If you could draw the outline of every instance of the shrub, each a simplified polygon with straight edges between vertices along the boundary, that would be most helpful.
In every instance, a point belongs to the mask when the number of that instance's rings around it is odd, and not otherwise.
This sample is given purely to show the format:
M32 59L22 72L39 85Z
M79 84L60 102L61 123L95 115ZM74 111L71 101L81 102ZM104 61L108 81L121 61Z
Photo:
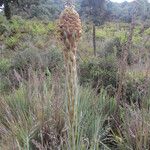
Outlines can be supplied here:
M10 73L10 79L13 83L14 79L14 71L12 70L16 70L22 78L28 80L29 70L31 71L41 72L39 71L45 72L45 76L47 68L51 73L53 73L57 70L62 71L62 59L61 54L57 51L59 50L51 49L50 51L42 52L38 52L40 51L36 48L32 47L32 49L27 49L22 52L19 52L12 60L12 65Z
M38 67L34 65L39 65L40 61L39 63L39 56L36 49L32 48L32 50L30 49L28 49L22 52L19 52L13 59L13 66L20 69L27 68L25 67L30 65L36 67L34 68Z
M139 109L134 106L131 106L133 107L127 105L126 108L123 108L124 113L125 114L121 116L123 117L122 120L123 120L122 127L120 130L122 133L122 138L121 136L122 142L118 143L118 148L121 149L134 149L138 150L145 149L149 149L150 147L150 128L149 123L150 125L150 121L149 114L150 116L150 111L146 109L142 109L142 110Z
M0 61L0 92L4 93L2 92L8 92L10 88L10 83L8 77L8 73L10 69L11 65L10 61L8 59L2 58Z
M8 78L3 76L0 76L0 94L1 94L5 93L10 92L11 88L11 85Z
M5 25L6 24L0 24L0 35L2 35L6 30L7 32L7 29Z
M24 21L21 17L17 16L14 16L12 19L10 24L9 25L10 28L12 33L19 33L23 31L25 24L25 19Z
M63 66L63 61L61 53L55 48L53 49L52 49L49 51L42 53L41 56L43 63L45 68L47 68L51 71L58 69L59 69L61 73L61 69L63 68L62 64Z
M105 41L104 46L104 47L100 53L100 56L102 56L106 57L113 56L115 60L116 59L121 59L122 55L122 47L123 47L119 38L113 38L113 39ZM130 50L128 50L128 54L127 61L128 65L131 65L134 61L134 55L132 51Z
M145 30L144 33L144 34L149 35L150 35L150 28L149 28Z
M19 41L19 35L14 35L16 36L13 36L6 38L5 43L8 48L13 49L18 45Z
M9 70L11 65L10 60L3 58L0 60L0 74L5 75L7 74Z
M43 23L34 21L33 23L33 21L29 23L29 28L30 32L34 35L40 35L47 34L48 33L48 29L46 27Z
M123 87L123 92L122 90L123 94L122 99L123 101L128 103L129 104L133 104L133 103L137 105L140 109L141 108L146 98L147 100L150 94L150 78L145 76L145 72L140 71L138 70L134 71L132 70L128 70L126 73L126 79L124 80Z
M107 34L106 31L102 30L98 30L97 32L96 30L96 38L101 40L105 40L107 38Z
M140 105L140 101L142 98L142 94L141 96L140 90L139 92L137 86L138 88L138 82L132 81L131 80L129 81L130 80L126 81L126 90L125 97L122 99L126 99L128 103L129 101L130 105L131 103L135 103L135 102L139 105Z
M97 58L100 60L89 60L88 62L81 64L80 69L80 83L82 84L92 82L93 87L98 88L98 89L103 86L106 87L109 85L113 85L111 86L116 87L116 83L117 67L116 62L114 58L115 57L109 57L105 58Z
M126 31L122 30L121 30L117 32L115 32L115 36L117 39L118 37L121 43L122 44L126 42L127 40L127 36Z
M49 22L47 26L47 27L50 32L54 32L56 30L56 26L53 22Z

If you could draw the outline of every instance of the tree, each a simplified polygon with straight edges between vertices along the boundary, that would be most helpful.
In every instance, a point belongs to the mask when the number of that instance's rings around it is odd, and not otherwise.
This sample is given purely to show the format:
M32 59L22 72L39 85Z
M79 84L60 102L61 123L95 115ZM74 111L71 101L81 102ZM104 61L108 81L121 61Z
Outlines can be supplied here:
M101 25L102 25L106 17L106 13L107 15L105 8L105 0L82 0L81 7L81 12L82 16L83 16L89 20L87 21L91 21L93 25L93 44L94 56L96 56L96 37L95 39L96 35L95 37L96 31L96 26Z
M12 1L8 0L0 0L0 6L4 5L4 13L6 17L6 19L10 20L11 18L11 16L10 3Z
M129 2L118 3L114 3L110 1L109 1L107 5L109 7L107 7L111 13L111 15L112 19L113 19L125 22L131 23L132 19L132 14L134 14L135 13L135 9L136 7L136 14L135 19L137 19L145 21L149 19L150 19L150 2L149 4L148 0L135 0L137 1Z
M8 20L12 19L11 18L11 14L10 5L10 1L8 0L4 0L4 12L7 19Z
M4 3L4 1L2 0L0 0L0 5L1 7Z
M148 0L136 0L135 4L136 3L137 12L138 12L137 16L143 21L147 20L145 19L150 19L150 2L149 4Z
M19 15L26 18L30 18L32 15L32 11L33 13L34 8L38 7L39 3L40 5L40 0L13 0L13 2L11 2L11 6L12 14L15 15Z
M11 2L11 10L13 15L18 15L23 17L24 18L28 18L28 19L36 17L37 18L47 20L52 20L58 18L60 11L64 8L64 4L63 6L62 3L63 0L32 0L13 0L13 2Z

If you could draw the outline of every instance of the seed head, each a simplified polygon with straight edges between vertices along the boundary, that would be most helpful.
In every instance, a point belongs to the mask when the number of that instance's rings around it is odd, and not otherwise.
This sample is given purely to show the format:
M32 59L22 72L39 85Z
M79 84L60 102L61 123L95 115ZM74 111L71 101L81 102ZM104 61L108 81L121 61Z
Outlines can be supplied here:
M74 46L76 42L80 39L82 30L81 23L81 19L80 21L79 15L72 6L67 6L61 14L59 20L59 32L61 41L63 42L65 46L70 48L70 46Z

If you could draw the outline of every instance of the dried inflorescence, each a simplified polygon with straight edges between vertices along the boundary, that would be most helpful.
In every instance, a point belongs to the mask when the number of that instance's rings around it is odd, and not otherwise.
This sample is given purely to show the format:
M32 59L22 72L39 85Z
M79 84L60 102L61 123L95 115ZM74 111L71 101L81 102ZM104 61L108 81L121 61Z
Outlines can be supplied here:
M66 73L66 81L67 105L67 109L69 125L73 126L74 122L76 121L77 115L77 99L78 93L77 78L76 59L76 55L77 45L76 45L79 40L81 36L82 29L81 25L81 21L78 13L74 10L73 6L69 5L71 6L67 6L61 14L59 20L58 28L59 36L59 37L61 41L64 45L63 52L65 65Z
M81 21L79 15L74 9L72 6L67 6L63 12L61 14L59 20L59 30L60 38L63 43L65 46L65 47L70 49L70 48L75 46L75 44L79 39L81 36L82 29L81 25Z

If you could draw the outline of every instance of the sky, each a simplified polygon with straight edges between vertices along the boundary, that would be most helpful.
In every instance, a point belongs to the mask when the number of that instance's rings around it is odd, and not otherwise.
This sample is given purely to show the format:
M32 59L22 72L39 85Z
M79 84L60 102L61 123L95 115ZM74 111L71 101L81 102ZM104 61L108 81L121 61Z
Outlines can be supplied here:
M111 0L112 2L116 2L120 3L125 1L130 2L135 1L133 0ZM150 0L147 1L150 2Z
M120 3L125 1L130 2L134 1L132 0L111 0L112 2L116 2Z

